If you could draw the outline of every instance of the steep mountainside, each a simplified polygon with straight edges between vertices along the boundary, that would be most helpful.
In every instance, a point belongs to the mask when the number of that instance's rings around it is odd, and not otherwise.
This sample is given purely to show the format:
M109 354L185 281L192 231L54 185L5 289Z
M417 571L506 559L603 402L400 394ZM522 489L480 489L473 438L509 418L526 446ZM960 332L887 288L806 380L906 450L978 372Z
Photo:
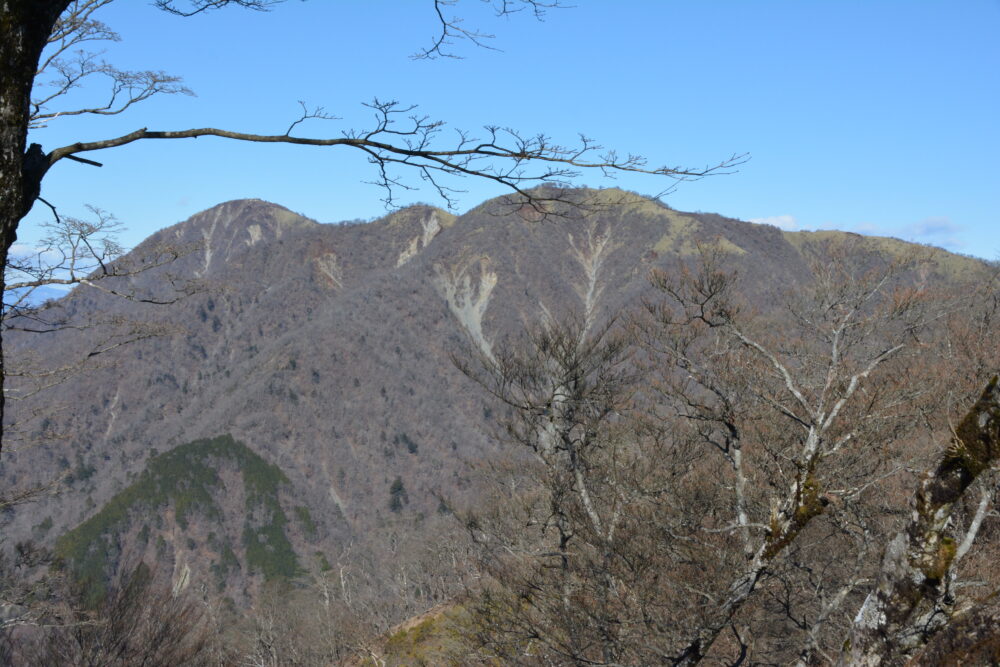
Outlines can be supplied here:
M157 233L133 252L136 258L166 244L184 250L181 259L132 280L140 292L170 298L168 275L177 283L197 279L198 291L167 307L138 303L81 287L59 305L70 319L97 312L118 317L118 326L155 325L164 333L98 356L87 370L12 406L11 421L25 423L32 437L4 451L1 483L8 486L40 483L66 473L65 491L6 516L8 542L32 538L54 547L83 574L96 579L103 562L148 556L160 558L180 587L196 584L224 590L237 601L257 582L282 572L328 566L325 554L341 553L347 543L375 542L403 526L414 526L439 511L441 496L472 495L467 466L491 452L488 418L498 408L455 368L449 358L469 340L486 353L527 324L570 315L592 322L635 303L647 288L647 273L698 251L698 243L720 246L743 277L742 284L754 304L765 304L805 275L812 247L848 240L845 233L795 233L706 214L683 214L634 195L626 204L537 220L514 214L499 201L490 201L459 217L428 206L413 206L367 224L324 225L262 200L229 201ZM7 338L9 357L57 366L75 360L105 329ZM971 276L979 262L930 250L927 278ZM907 252L908 244L889 239L855 239L872 255ZM600 200L625 195L617 190L581 193Z

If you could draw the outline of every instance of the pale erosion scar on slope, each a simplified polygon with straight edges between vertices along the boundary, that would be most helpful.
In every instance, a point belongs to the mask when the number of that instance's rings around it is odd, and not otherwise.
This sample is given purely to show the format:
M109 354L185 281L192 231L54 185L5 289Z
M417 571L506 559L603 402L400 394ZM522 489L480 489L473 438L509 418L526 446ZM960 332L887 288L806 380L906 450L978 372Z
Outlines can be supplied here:
M248 228L249 239L245 242L248 246L252 246L261 240L263 236L262 231L260 226L256 224L251 224Z
M108 425L107 426L104 435L104 439L107 440L111 433L119 413L118 405L120 398L120 388L116 388L115 394L111 402L107 411L109 415Z
M211 212L212 216L211 223L208 229L202 229L203 243L203 266L201 270L195 273L198 277L202 277L209 270L211 263L213 251L212 244L212 239L219 221L220 213L220 209L216 209Z
M611 234L610 230L597 234L593 225L587 231L585 237L578 243L572 233L568 234L569 242L573 256L577 260L584 272L584 282L575 286L575 290L583 303L584 309L584 328L581 334L585 335L592 325L595 317L597 304L603 291L598 279L601 268L608 251Z
M449 269L441 265L435 265L436 276L434 280L435 287L446 301L450 310L482 353L489 359L493 359L492 346L483 333L482 320L497 282L497 274L489 268L489 257L483 256L475 260L470 261ZM475 286L472 278L478 264L478 274Z
M172 595L176 597L190 585L191 579L191 572L190 568L182 555L176 556L174 572L172 578Z
M397 268L405 264L418 254L420 250L427 248L432 240L442 231L442 226L438 215L436 211L432 211L430 215L420 221L423 233L412 238L409 244L400 254L397 260Z
M185 537L176 520L176 512L174 507L166 510L164 517L172 528L166 537L173 548L174 557L173 562L173 569L171 575L171 585L172 595L176 596L185 590L191 583L191 570L187 562L186 553L180 546Z
M345 518L348 516L347 511L347 506L343 499L342 499L333 483L330 484L329 491L330 497Z
M327 279L332 287L339 289L343 288L343 270L335 253L328 252L317 257L313 260L315 268L319 274Z
M330 480L329 489L329 496L338 508L345 519L347 518L347 505L339 493L333 481L336 478L330 472L327 461L323 460L321 464L325 478Z

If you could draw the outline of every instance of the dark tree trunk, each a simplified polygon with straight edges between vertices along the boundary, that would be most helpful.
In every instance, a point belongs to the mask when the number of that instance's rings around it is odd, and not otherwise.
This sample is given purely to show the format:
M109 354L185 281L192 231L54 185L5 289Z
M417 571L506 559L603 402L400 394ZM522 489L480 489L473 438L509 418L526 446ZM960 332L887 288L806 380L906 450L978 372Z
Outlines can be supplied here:
M57 19L69 4L69 0L0 0L0 109L0 259L5 269L9 250L17 238L17 228L20 221L28 212L38 195L47 163L40 147L25 150L30 114L30 96L40 57ZM0 326L0 453L3 445L3 420L4 416L2 330ZM0 271L0 296L5 286L4 277Z

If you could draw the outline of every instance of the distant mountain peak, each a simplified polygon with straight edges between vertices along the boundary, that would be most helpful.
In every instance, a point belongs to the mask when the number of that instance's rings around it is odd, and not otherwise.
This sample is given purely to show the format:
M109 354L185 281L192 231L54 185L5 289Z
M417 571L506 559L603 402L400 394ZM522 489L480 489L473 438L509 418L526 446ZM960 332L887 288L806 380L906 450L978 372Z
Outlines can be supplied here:
M279 240L293 231L315 227L318 223L277 204L258 199L241 199L224 202L191 216L188 220L174 225L155 234L144 243L162 244L169 243L197 246L201 266L192 268L194 274L199 277L206 275L217 262L230 260L235 254L255 245Z
M261 239L266 230L279 237L290 228L315 226L319 223L277 204L258 199L239 199L221 203L197 213L186 220L165 229L158 234L170 234L177 238L192 236L215 239L238 234L245 229L250 242L255 243ZM255 225L259 228L254 232L248 231Z

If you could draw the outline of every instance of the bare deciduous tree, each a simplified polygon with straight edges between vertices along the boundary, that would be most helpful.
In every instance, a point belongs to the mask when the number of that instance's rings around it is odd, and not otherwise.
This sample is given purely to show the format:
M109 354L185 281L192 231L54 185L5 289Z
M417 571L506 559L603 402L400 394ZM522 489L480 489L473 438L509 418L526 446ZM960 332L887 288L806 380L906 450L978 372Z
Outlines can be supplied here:
M475 634L486 655L517 662L534 661L579 664L633 664L658 662L665 653L660 625L667 621L661 604L660 569L669 563L657 541L668 537L653 520L671 476L677 476L687 462L677 458L667 433L639 422L636 409L638 378L629 342L614 320L592 327L583 319L569 324L549 323L527 337L463 367L466 373L511 408L511 417L503 422L502 438L517 446L511 465L492 467L493 496L484 504L494 509L466 513L461 517L480 552L480 566L489 579L471 604Z
M722 592L714 621L701 624L676 656L677 664L697 663L811 521L826 512L830 504L843 509L857 493L850 481L858 476L858 448L891 444L900 406L912 400L915 389L892 379L905 368L907 347L918 346L928 317L923 293L897 280L917 262L916 258L888 262L868 256L855 248L842 249L814 264L809 283L797 286L776 321L762 314L750 317L739 304L733 276L722 270L725 253L716 245L701 246L695 268L681 267L677 275L654 273L654 283L669 299L650 308L656 323L652 346L670 365L664 378L665 402L679 404L678 417L693 423L707 446L721 453L733 476L732 529L739 536L746 562ZM751 499L747 484L751 476L770 490ZM806 660L813 649L803 648Z
M787 293L780 309L756 313L742 300L720 244L707 244L674 272L652 275L664 299L651 302L631 329L643 345L636 351L620 338L550 325L517 352L507 349L465 365L465 371L513 410L502 435L535 455L499 474L494 510L466 515L467 530L481 548L486 582L475 603L479 642L487 654L528 663L692 665L710 659L827 665L838 660L848 634L854 634L847 660L878 664L911 655L961 610L975 608L975 597L962 591L957 569L987 518L993 495L985 491L958 517L962 494L992 465L997 439L992 413L1000 409L994 381L957 427L945 457L921 479L909 525L902 525L913 471L925 470L952 413L967 409L970 390L998 361L991 300L928 288L923 254L891 258L850 244L818 251L809 276ZM976 343L958 355L953 333L964 331ZM644 382L632 381L635 365L648 366ZM940 378L958 371L974 373L943 383Z
M32 625L13 629L6 636L7 659L13 664L52 664L81 666L112 665L140 665L161 666L209 664L210 632L202 603L189 597L173 595L168 587L157 581L149 569L141 564L94 609L86 610L79 604L68 604L63 596L62 608L54 607ZM16 638L16 632L27 636Z

